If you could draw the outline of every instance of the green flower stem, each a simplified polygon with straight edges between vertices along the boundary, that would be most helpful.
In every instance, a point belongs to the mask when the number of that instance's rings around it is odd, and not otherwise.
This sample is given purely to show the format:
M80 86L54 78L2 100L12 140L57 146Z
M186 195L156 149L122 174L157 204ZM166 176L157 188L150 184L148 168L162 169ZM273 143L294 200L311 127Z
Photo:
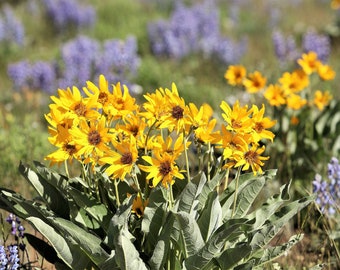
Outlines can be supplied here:
M169 191L169 207L171 210L174 204L174 199L172 186L173 185L169 184L169 189L168 187Z
M211 168L212 154L212 149L211 144L212 143L208 142L208 155L207 170L207 180L209 183L211 179L211 175L210 177L212 166Z
M235 190L234 197L233 206L232 213L231 217L233 217L235 213L236 210L237 196L239 182L239 178L242 167L240 166L237 171L235 178Z
M120 205L120 199L119 195L118 184L120 180L116 178L117 179L114 179L115 192L117 203L118 208Z
M217 188L218 190L218 194L221 195L225 189L226 190L228 188L229 176L229 168L226 169L226 173L225 177L224 177L220 180L219 185Z
M65 171L66 175L69 180L70 177L68 167L67 160L64 161Z
M144 205L144 201L145 203L143 193L140 187L138 179L136 174L134 173L131 174L131 175L135 184L137 188L137 191L142 201L143 206ZM145 193L144 194L145 196Z
M190 179L190 169L188 155L187 149L186 144L187 146L187 137L185 135L185 130L183 130L184 142L184 146L185 160L186 164L187 176L188 182L192 181Z

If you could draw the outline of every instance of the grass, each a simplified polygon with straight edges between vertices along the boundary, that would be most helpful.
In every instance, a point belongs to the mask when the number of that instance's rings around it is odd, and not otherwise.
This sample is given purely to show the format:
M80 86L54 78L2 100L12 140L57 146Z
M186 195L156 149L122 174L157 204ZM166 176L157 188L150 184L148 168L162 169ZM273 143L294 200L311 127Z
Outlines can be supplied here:
M109 1L93 0L88 2L97 8L97 23L93 28L80 30L70 29L62 33L56 33L45 17L38 13L33 15L26 12L26 1L19 1L15 8L16 15L21 18L25 26L27 42L24 48L0 44L0 78L1 82L0 91L0 148L2 155L0 162L0 174L1 184L7 187L12 188L30 193L17 172L17 167L20 160L30 163L34 160L40 160L54 149L47 142L48 133L43 115L48 111L48 96L43 93L30 92L24 93L17 93L13 91L11 83L7 75L7 65L12 62L28 59L32 61L56 59L60 52L61 44L79 34L84 34L101 41L113 38L125 39L129 35L135 35L138 41L138 47L142 62L135 82L141 86L145 92L153 91L159 87L170 87L172 82L176 83L180 93L187 102L193 102L199 105L205 102L209 103L214 109L219 110L220 101L240 93L227 85L223 77L225 71L227 67L218 63L215 59L205 59L199 54L193 54L179 61L171 59L154 57L150 50L147 34L147 25L150 21L169 16L171 9L171 2L165 4L160 1L151 1L121 0ZM274 55L274 51L271 41L271 29L267 23L269 16L266 6L270 1L264 0L249 1L240 12L240 22L236 25L232 25L228 16L228 0L218 2L221 6L220 13L221 25L223 33L228 36L239 38L245 35L248 40L248 49L241 61L250 71L259 70L270 79L276 80L282 70ZM335 12L330 9L329 4L319 0L302 0L303 10L277 0L282 17L279 24L280 29L287 33L294 34L300 43L303 32L312 27L321 32L334 22ZM329 63L340 75L340 45L334 42ZM328 84L329 89L336 95L339 91L337 80ZM306 256L307 250L301 246L297 256ZM301 269L311 262L307 258L305 264L301 263Z

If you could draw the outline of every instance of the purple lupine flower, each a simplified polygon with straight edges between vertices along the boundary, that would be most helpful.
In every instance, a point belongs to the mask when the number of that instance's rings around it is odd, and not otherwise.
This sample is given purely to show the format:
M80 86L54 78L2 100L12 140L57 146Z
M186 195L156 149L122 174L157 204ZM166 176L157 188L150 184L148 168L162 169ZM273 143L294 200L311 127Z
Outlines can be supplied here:
M8 260L5 248L3 245L0 245L0 270L4 270L8 269L6 268L8 263Z
M229 62L232 54L236 52L243 52L234 54L232 61L238 61L237 56L243 54L244 45L241 50L237 50L236 43L221 36L220 29L218 11L215 1L202 1L204 2L188 7L180 2L176 4L174 11L168 21L161 20L148 24L148 33L152 52L158 56L162 55L179 59L186 56L191 53L200 52L205 56L219 56L223 62Z
M3 18L1 23L0 36L2 37L0 41L3 40L8 42L12 42L18 45L22 46L24 43L24 28L20 20L16 18L12 9L10 6L6 5L2 10Z
M78 37L64 44L61 50L64 69L62 78L61 82L67 83L67 86L72 85L80 86L86 84L84 83L92 77L94 66L94 62L100 53L99 48L99 43L95 40L85 36L78 36ZM62 87L67 87L65 86L59 86Z
M331 48L330 40L329 36L321 34L316 33L314 30L308 30L304 35L302 41L302 47L304 52L315 51L313 52L317 53L318 57L322 62L326 62L330 54Z
M14 88L18 90L29 87L29 79L31 76L31 66L28 61L24 60L24 61L13 63L8 65L7 72L14 85Z
M4 20L0 17L0 42L5 39L5 24Z
M7 269L15 270L19 268L20 266L19 262L20 262L18 255L18 246L16 245L10 245L9 247L8 245L9 255L7 266Z
M340 167L338 159L333 157L328 165L328 179L324 180L321 175L317 174L313 182L312 181L313 187L313 193L317 194L316 202L319 206L322 212L329 216L333 216L339 208L340 202Z
M288 36L284 36L282 32L281 32L277 30L272 32L272 40L274 47L275 54L278 59L280 62L280 64L284 64L289 62L294 61L299 57L300 53L297 48L295 40L294 40L293 36L289 35Z
M92 6L88 5L81 5L78 1L74 0L44 0L43 3L45 7L48 17L52 19L53 25L59 30L66 29L68 25L74 25L77 27L81 27L92 26L96 19L96 14L95 10Z
M236 42L228 38L221 38L216 45L215 48L214 52L218 59L224 63L227 64L233 64L239 62L240 59L244 54L246 50L247 45L247 41L248 40L244 39L239 42Z
M32 76L32 87L35 89L39 89L44 91L48 93L53 93L51 92L55 89L56 73L54 66L50 62L38 61L33 64L32 67L31 78Z
M114 39L108 40L104 42L100 57L96 58L95 68L96 72L95 76L97 77L101 74L106 74L106 76L109 81L127 83L130 76L135 76L135 75L140 64L140 59L137 54L137 42L135 37L131 36L124 41L122 40Z

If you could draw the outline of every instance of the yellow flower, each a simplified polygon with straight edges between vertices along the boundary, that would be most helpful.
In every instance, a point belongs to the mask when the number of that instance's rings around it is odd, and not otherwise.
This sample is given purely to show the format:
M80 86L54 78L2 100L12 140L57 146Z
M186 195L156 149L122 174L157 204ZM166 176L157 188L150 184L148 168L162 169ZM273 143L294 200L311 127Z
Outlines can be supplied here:
M313 102L316 107L321 111L323 110L325 106L327 106L332 98L332 95L327 91L323 93L322 91L318 90L314 93L314 98Z
M103 115L100 120L92 120L88 122L84 120L80 120L79 127L73 127L70 131L70 133L73 137L76 144L80 146L80 148L77 153L78 155L82 155L86 158L90 156L97 157L102 157L104 152L108 152L110 149L108 145L112 138L112 134L109 133L109 128L106 128L106 120Z
M138 193L134 200L132 205L131 212L134 213L140 218L144 215L144 211L147 205L148 205L149 199L145 200L142 199L140 195L140 193ZM129 194L128 195L129 197Z
M221 142L221 146L223 149L223 159L225 160L229 159L233 159L233 154L237 151L245 152L248 148L248 144L250 143L251 138L250 134L241 134L233 132L231 132L227 130L225 125L221 125L221 136L220 138Z
M126 85L121 86L119 82L115 85L113 85L113 93L110 97L109 101L105 104L104 103L103 110L110 116L108 117L111 121L110 115L111 117L112 115L113 119L122 119L131 114L138 109L138 105L135 102L135 98L132 98Z
M272 84L270 85L269 85L264 94L264 96L268 101L270 105L278 107L285 104L286 102L285 96L285 92L281 86L277 84Z
M263 160L267 160L270 158L268 157L264 157L260 155L265 151L265 145L260 148L255 144L253 144L249 150L240 155L235 158L237 162L236 161L235 167L237 167L242 166L242 170L244 171L249 169L250 168L251 168L255 176L257 173L261 173L263 172L261 166L263 166L264 165Z
M248 133L251 131L253 124L252 120L250 118L251 111L249 110L247 105L240 107L239 101L236 101L231 110L231 107L224 101L223 100L220 106L223 111L222 116L228 125L227 124L227 129L235 132L243 134L244 133Z
M136 113L138 114L131 114L124 118L123 121L116 124L115 129L123 132L129 135L133 135L136 139L142 137L147 125L146 124L145 119L140 116L140 114Z
M99 78L99 88L92 82L91 81L87 81L86 83L87 87L83 87L83 91L85 92L88 97L95 97L96 100L99 104L99 108L101 108L105 107L109 105L112 98L112 94L109 90L109 86L108 82L105 78L104 75L100 75Z
M61 142L62 144L65 140L65 133L66 135L65 129L68 133L68 130L72 127L74 123L74 119L68 118L70 119L65 119L65 114L56 109L51 109L49 113L45 114L45 118L50 125L49 127L48 125L48 131L51 137L48 138L49 142L54 145L55 145ZM69 134L67 134L67 138L68 136Z
M178 91L176 85L172 82L172 91L165 89L165 96L167 100L168 109L168 113L162 117L162 122L158 128L168 128L171 132L174 128L178 133L184 131L190 125L189 118L189 110L185 103L184 99L179 96Z
M334 9L339 9L340 7L340 0L332 0L331 4L331 8Z
M258 92L264 88L266 84L266 78L262 76L262 75L259 71L255 71L254 73L249 74L248 78L245 78L243 82L243 84L245 87L247 92L250 93L254 93Z
M299 124L299 118L296 116L292 116L290 120L290 122L291 124L296 126L297 125Z
M322 80L333 80L335 78L336 74L334 70L328 65L324 64L320 64L318 67L317 71L319 75Z
M302 90L308 86L309 82L308 76L301 70L297 71L295 71L291 73L287 72L285 72L279 80L279 82L284 90L286 95L290 95L289 94L298 92Z
M51 110L58 110L64 114L64 118L78 119L82 119L86 120L95 119L99 118L100 114L97 110L98 109L98 105L97 101L93 98L83 98L78 88L73 85L72 92L70 88L68 88L66 90L60 89L58 90L59 98L55 97L56 96L51 96L51 98L54 102L54 104L51 104L50 107Z
M316 53L312 51L309 52L304 54L303 53L302 58L301 58L297 60L298 63L302 68L307 75L309 75L314 72L317 71L318 67L321 63L318 59L318 57Z
M157 186L159 182L162 182L162 185L167 188L169 185L173 185L175 181L175 178L184 179L183 175L177 166L174 158L171 154L167 153L161 153L158 151L154 151L154 157L146 156L141 157L149 164L149 166L143 165L139 165L140 169L148 173L147 178L146 176L147 181L152 180L152 185L153 187Z
M122 141L113 141L113 145L116 151L106 152L104 157L100 158L100 162L104 164L109 164L105 171L107 174L113 178L117 178L123 181L127 175L131 174L131 172L138 158L138 152L136 142L136 140L131 134L129 138Z
M189 147L190 146L190 142L186 142L186 146L184 146L184 142L183 133L181 133L173 140L172 136L167 136L165 140L164 141L163 136L160 135L156 137L153 141L154 146L152 149L153 151L157 151L161 153L167 153L173 156L174 160L175 160L183 153L184 149Z
M146 118L146 121L149 127L154 126L156 122L158 122L166 116L168 115L168 101L164 96L166 91L162 88L158 88L160 89L156 89L155 93L147 93L144 97L147 101L143 103L143 107L145 111L140 113L141 115L142 116ZM164 123L163 121L163 124L165 126L171 122L169 120Z
M45 159L50 161L50 166L61 163L67 160L72 162L73 158L78 159L78 157L77 153L79 150L80 146L75 144L71 135L69 132L68 128L63 128L65 127L61 126L58 129L58 140L55 140L53 144L58 147L58 150L46 156Z
M240 65L232 65L230 66L229 66L225 73L224 77L228 82L231 85L242 85L242 83L244 79L246 76L246 70L244 66Z
M287 97L287 107L292 109L294 110L298 110L302 108L303 106L307 104L307 100L302 98L302 97L296 94L292 94Z
M189 106L191 122L191 125L194 131L195 136L198 141L205 143L212 142L214 139L214 130L217 120L215 119L211 119L213 112L212 108L207 104L203 104L200 108L199 111L195 104L191 103L190 102Z
M275 136L271 131L267 130L275 125L276 121L274 121L267 117L263 117L265 110L265 108L263 104L260 110L259 110L257 106L253 105L252 109L253 115L252 114L252 119L254 123L253 132L254 130L253 135L256 143L262 139L269 139L272 141Z

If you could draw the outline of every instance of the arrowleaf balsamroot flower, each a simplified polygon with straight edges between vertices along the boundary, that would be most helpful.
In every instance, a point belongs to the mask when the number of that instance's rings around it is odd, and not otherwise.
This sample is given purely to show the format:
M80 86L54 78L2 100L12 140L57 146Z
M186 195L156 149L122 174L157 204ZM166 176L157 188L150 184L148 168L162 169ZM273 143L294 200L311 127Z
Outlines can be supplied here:
M321 62L318 58L317 54L315 52L311 51L310 52L303 54L301 58L297 60L297 62L308 76L309 75L312 73L317 71L319 66L321 63Z
M243 84L245 88L248 93L256 93L260 91L265 87L267 79L258 71L253 72L255 73L250 73L247 78L244 79Z
M59 98L55 97L56 96L51 96L51 98L54 102L54 104L51 104L50 107L51 110L58 110L64 114L64 118L69 119L67 118L75 119L75 118L79 119L81 118L85 120L96 119L100 116L99 112L97 111L98 105L94 98L83 98L78 88L74 86L72 89L68 88L66 90L60 89L58 90Z
M123 181L127 175L131 174L132 171L138 158L138 151L136 143L136 139L131 135L127 138L119 141L115 140L113 141L113 145L116 151L110 151L105 153L104 157L100 158L100 162L104 164L108 164L110 166L104 171L112 178L117 178Z
M108 132L110 129L106 127L106 119L103 115L100 119L96 120L92 120L88 122L82 119L79 123L79 127L73 127L70 131L70 133L73 137L75 144L79 146L79 151L78 149L77 155L82 156L86 159L87 158L91 158L87 162L91 161L92 158L99 158L103 156L104 152L111 151L107 144L112 140L112 134Z
M290 108L294 110L298 110L300 109L307 104L307 100L303 98L299 95L295 94L290 94L286 99L286 103L288 108Z
M279 107L280 106L286 104L285 92L281 85L276 84L272 84L270 85L269 85L264 93L264 96L268 101L271 106Z
M171 154L167 153L162 153L159 151L154 151L153 157L149 156L145 156L141 157L150 165L139 165L140 169L148 173L146 179L147 181L151 180L152 182L151 186L153 187L157 186L160 181L164 187L168 188L169 185L173 185L175 181L175 178L180 179L184 179L182 172L184 171L180 171L175 161L175 157Z
M242 166L242 170L247 170L251 168L255 176L258 173L263 173L262 169L261 167L265 164L261 161L268 160L269 158L270 157L265 157L260 155L265 151L265 145L258 149L258 145L254 144L253 144L249 150L243 153L239 152L239 154L236 154L235 157L236 162L235 167L239 167Z
M244 78L245 80L246 74L246 70L244 66L240 65L231 65L226 71L224 77L228 82L229 84L234 86L237 85L242 85Z
M317 72L321 79L326 81L335 79L336 73L329 65L323 64L321 63L318 67Z
M259 141L262 139L268 139L272 141L275 135L270 131L268 129L274 126L276 122L276 121L272 120L268 117L264 117L265 107L263 104L260 110L259 110L257 106L253 104L252 109L252 119L254 123L253 131L252 134L254 137L254 141Z
M319 90L318 90L314 93L314 97L313 104L321 111L323 110L325 106L327 106L332 98L332 96L329 91L323 92Z
M223 119L227 122L227 129L238 133L247 133L251 131L253 123L251 119L250 118L250 114L253 112L250 110L248 110L248 106L246 105L242 107L240 106L239 101L236 101L232 108L224 101L223 100L220 106L223 111L222 115Z

